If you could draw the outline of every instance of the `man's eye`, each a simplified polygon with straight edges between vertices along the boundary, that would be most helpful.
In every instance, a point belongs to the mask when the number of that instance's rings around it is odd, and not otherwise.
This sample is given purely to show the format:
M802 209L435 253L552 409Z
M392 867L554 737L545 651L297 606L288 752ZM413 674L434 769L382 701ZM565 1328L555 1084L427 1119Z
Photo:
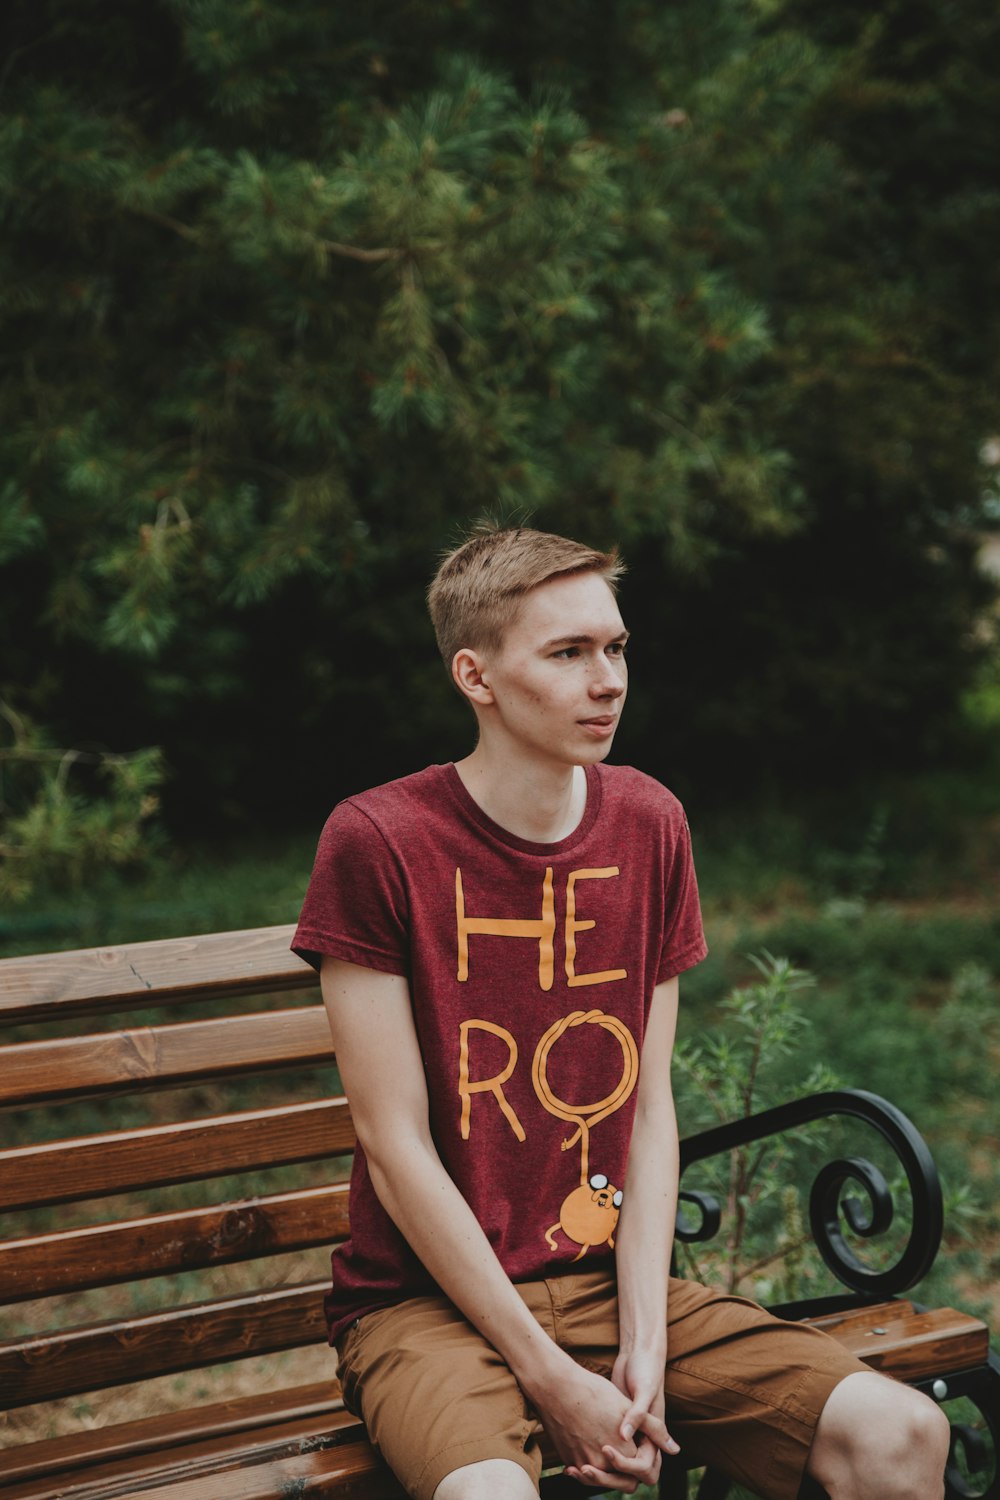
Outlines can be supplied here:
M575 657L579 654L579 648L572 645L571 647L563 648L553 653L554 657L568 659Z
M620 657L625 655L626 647L626 642L615 642L610 644L607 650L610 655Z

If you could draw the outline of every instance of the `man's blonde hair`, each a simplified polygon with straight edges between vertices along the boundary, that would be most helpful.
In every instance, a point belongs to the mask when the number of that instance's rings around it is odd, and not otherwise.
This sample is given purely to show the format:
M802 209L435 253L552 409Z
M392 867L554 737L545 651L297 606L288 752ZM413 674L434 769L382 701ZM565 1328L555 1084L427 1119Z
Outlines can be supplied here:
M538 585L560 575L587 572L598 573L614 592L625 568L615 548L605 553L564 537L527 528L483 525L443 559L428 590L428 605L440 652L449 673L455 654L464 647L479 650L495 650L500 646L504 632L517 617L524 594Z

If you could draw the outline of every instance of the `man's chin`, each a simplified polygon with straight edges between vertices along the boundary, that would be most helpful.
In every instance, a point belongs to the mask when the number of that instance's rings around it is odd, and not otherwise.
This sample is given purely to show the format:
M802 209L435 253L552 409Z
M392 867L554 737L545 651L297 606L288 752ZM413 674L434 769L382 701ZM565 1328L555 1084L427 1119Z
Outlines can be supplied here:
M576 763L584 767L602 762L607 759L613 747L614 737L605 741L596 742L585 750L579 751Z

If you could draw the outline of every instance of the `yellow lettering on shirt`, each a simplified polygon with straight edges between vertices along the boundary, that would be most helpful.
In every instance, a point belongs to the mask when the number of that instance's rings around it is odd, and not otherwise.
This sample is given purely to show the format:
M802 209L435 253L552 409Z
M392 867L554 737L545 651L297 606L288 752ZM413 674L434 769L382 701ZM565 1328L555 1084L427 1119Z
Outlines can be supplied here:
M465 983L469 976L469 936L474 935L489 935L513 938L536 938L539 945L539 986L544 991L551 990L554 978L554 937L556 925L552 867L546 868L542 891L542 916L538 919L515 919L467 916L461 870L456 867L455 877L458 954L457 980Z
M620 872L619 866L575 870L570 872L567 881L565 932L565 942L566 946L565 963L568 985L572 987L588 986L627 978L627 970L622 968L581 974L575 972L576 949L576 933L595 928L595 919L576 920L576 882L582 880L605 879L618 876Z
M461 1134L463 1139L469 1140L471 1128L471 1101L474 1094L488 1091L494 1094L500 1108L517 1138L523 1142L526 1138L526 1134L515 1112L504 1094L502 1085L510 1078L516 1066L519 1051L514 1036L505 1028L485 1020L470 1019L460 1023L459 1092L462 1101ZM473 1028L489 1032L506 1042L509 1054L506 1066L493 1077L470 1082L469 1069L469 1031Z
M577 1125L577 1130L562 1143L562 1150L570 1149L577 1141L581 1141L581 1184L588 1181L590 1132L594 1126L622 1107L636 1087L639 1070L638 1048L630 1031L619 1018L596 1010L572 1012L553 1023L538 1043L533 1059L532 1080L536 1095L547 1111L559 1118ZM622 1071L616 1084L604 1097L594 1101L574 1103L560 1099L550 1086L547 1075L548 1058L553 1046L568 1032L582 1025L598 1025L611 1034L618 1043L622 1054Z

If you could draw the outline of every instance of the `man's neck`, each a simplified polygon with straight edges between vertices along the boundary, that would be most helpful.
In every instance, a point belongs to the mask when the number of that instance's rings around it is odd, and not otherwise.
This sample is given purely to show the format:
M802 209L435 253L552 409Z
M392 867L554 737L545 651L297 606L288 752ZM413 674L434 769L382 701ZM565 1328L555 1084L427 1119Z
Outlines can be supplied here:
M532 764L498 765L480 743L472 754L456 764L456 769L466 789L480 808L498 825L516 836L536 843L555 843L571 834L583 818L587 800L587 779L583 766Z

